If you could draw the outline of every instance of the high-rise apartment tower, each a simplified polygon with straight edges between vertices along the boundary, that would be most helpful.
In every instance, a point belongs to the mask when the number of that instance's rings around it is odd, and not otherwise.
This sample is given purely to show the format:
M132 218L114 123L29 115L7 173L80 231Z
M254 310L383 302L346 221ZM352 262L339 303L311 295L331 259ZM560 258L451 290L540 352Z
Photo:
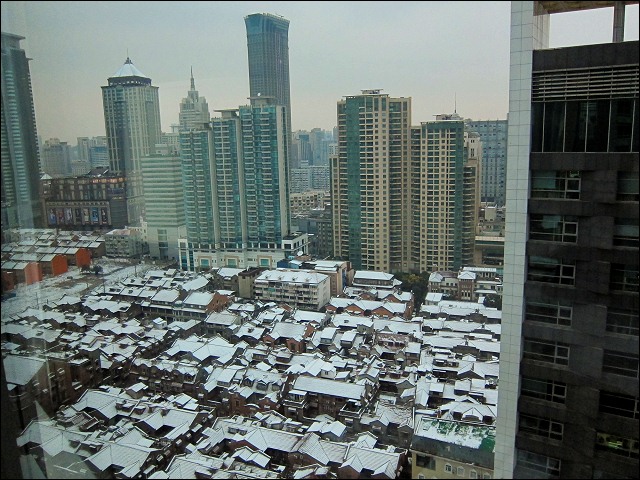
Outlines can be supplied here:
M2 32L1 37L1 101L1 166L2 188L1 208L2 214L2 228L40 228L44 226L40 191L40 160L29 65L29 60L20 45L24 37Z
M161 131L158 92L158 87L151 85L151 79L139 71L128 57L124 64L112 77L108 78L108 85L102 88L106 135L111 171L117 174L124 174L127 180L127 204L129 225L138 225L144 216L144 194L141 164L141 158L154 152L155 145L160 143Z
M625 4L639 2L589 2L515 1L511 8L511 43L504 284L495 465L495 478L637 478L639 417L638 402L638 364L639 252L638 247L639 97L639 41L623 42ZM601 7L613 8L613 43L549 49L550 15Z
M387 271L409 271L409 245L406 240L410 234L409 182L411 98L392 98L378 90L363 90L360 95L348 96L337 103L338 127L338 155L332 158L332 199L334 242L334 253L337 257L350 260L356 269Z

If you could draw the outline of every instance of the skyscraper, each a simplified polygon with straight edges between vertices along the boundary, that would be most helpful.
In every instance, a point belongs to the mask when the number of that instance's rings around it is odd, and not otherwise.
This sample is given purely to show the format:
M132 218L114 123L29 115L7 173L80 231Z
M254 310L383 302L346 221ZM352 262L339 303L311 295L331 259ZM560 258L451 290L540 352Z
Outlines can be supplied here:
M288 144L292 144L291 129L291 115L288 35L289 21L280 16L266 13L256 13L245 16L245 21L247 37L248 65L251 104L253 105L260 96L272 97L275 105L285 106ZM291 154L287 151L287 163L289 169L299 165L291 165Z
M419 126L412 128L412 144L411 209L412 215L411 254L413 269L421 271L456 270L473 263L473 249L477 219L478 175L481 146L476 134L465 132L464 122L458 114L436 116L436 121L424 122Z
M411 127L411 98L391 98L377 90L363 90L361 95L347 97L338 103L338 153L331 157L331 204L333 212L334 253L337 257L350 260L356 269L402 272L421 272L436 269L457 269L472 262L478 189L477 183L480 153L479 139L466 134L463 120L457 115L439 115L435 121Z
M1 75L1 124L2 228L36 228L44 226L40 192L40 163L35 116L28 59L25 52L20 46L20 42L25 37L3 32L1 36Z
M289 147L287 134L285 106L273 105L273 98L262 97L252 100L253 104L234 109L220 110L221 116L212 119L209 131L180 132L186 214L187 238L180 246L182 267L188 269L227 266L275 266L275 262L306 247L304 236L292 235L290 223L287 153Z
M288 125L291 126L290 99L289 63L288 31L289 21L282 17L266 13L256 13L245 16L245 21L247 37L250 97L255 98L266 95L275 98L275 105L282 105L286 107Z
M511 52L503 309L500 360L500 382L495 461L496 478L638 478L638 366L639 252L638 247L639 97L639 41L623 42L624 5L638 2L566 2L520 1L511 3ZM548 49L550 15L600 7L614 8L613 43Z
M471 131L477 132L480 136L483 145L482 152L482 172L480 182L481 193L480 197L482 202L490 202L495 203L499 206L504 206L506 191L506 163L507 141L507 120L495 120L473 121L466 121L467 128Z
M199 92L195 88L195 81L193 75L193 71L191 71L191 78L190 89L188 92L187 97L182 99L180 106L179 117L179 130L203 129L205 124L209 122L210 116L208 105L205 98L199 96Z
M332 159L332 199L334 242L334 253L337 257L350 260L355 269L386 271L408 271L410 222L408 175L409 177L411 98L393 98L376 90L363 90L361 95L349 96L337 103L338 125L338 155Z
M70 150L67 142L62 142L57 138L53 138L45 141L42 147L42 170L53 178L68 176L71 174L71 161Z
M102 86L105 125L111 172L125 175L127 180L127 203L128 217L130 225L138 225L145 213L144 206L144 192L142 179L141 158L154 152L155 145L160 142L161 132L158 92L158 87L152 86L151 80L137 69L128 57L124 64L112 77L108 78L108 86Z
M154 154L143 157L141 163L143 175L145 197L147 232L147 239L150 257L164 259L178 259L178 239L185 236L185 207L182 174L182 167L181 158L174 146L161 145Z

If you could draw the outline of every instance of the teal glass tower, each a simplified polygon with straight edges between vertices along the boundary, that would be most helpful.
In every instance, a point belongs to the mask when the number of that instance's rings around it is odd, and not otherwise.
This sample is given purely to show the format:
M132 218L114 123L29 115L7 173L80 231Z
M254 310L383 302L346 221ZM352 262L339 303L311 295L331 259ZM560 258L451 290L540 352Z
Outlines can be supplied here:
M232 109L219 110L221 116L212 119L206 130L180 132L180 151L183 175L186 225L189 258L181 258L184 269L194 264L194 252L230 252L274 250L281 248L283 241L290 237L289 191L288 178L288 132L285 106L273 105L273 99L264 96L256 99L254 104Z
M43 217L39 190L40 164L35 116L28 59L20 44L24 37L3 32L1 36L2 74L1 132L2 228L38 228L43 226Z

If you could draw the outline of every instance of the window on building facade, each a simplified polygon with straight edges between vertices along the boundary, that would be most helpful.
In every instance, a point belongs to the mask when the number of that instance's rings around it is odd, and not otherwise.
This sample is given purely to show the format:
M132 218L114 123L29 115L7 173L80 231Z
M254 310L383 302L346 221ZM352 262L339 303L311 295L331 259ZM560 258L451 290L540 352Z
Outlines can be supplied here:
M639 336L639 317L638 310L609 308L607 313L606 326L606 331L621 334Z
M561 460L543 455L524 450L518 449L517 452L517 465L523 468L540 472L548 476L546 478L552 478L559 477L561 470Z
M596 450L606 451L613 454L631 458L639 458L639 450L638 439L630 438L608 433L600 432L596 432Z
M636 419L639 419L638 406L638 397L604 391L600 391L599 412Z
M562 365L568 365L569 355L569 345L559 342L538 340L525 338L523 346L523 357L527 359L535 360Z
M639 238L639 222L638 218L616 218L614 223L613 240L613 246L632 247L638 248L639 244L638 242Z
M425 455L417 454L416 455L416 466L432 470L436 470L436 461L434 457Z
M580 199L580 192L581 180L579 171L533 171L531 178L531 198L573 199Z
M602 371L605 372L638 379L638 373L639 357L636 355L620 352L608 350L604 350Z
M538 240L556 242L573 243L577 243L578 227L578 217L574 216L530 214L530 219L529 238L532 240Z
M617 181L617 201L639 201L640 195L639 172L635 171L630 172L628 171L619 171Z
M560 302L550 303L541 302L533 300L527 300L525 308L525 319L529 321L533 321L557 325L570 326L573 312L573 308L568 305L560 304Z
M611 269L610 286L611 290L638 294L639 280L639 271L638 266L634 266L619 264L611 264Z
M591 99L549 102L534 102L532 106L532 127L531 152L638 152L638 140L633 124L638 122L638 101L630 98L595 100Z
M558 259L554 258L537 256L530 256L528 263L528 280L536 281L555 284L568 285L574 285L575 279L575 261Z
M549 419L524 414L520 414L519 421L519 428L520 432L531 434L553 440L562 440L563 436L563 424Z
M447 463L444 467L444 471L448 473L452 473L453 471L453 466Z
M521 387L520 392L522 396L540 399L556 403L565 404L566 392L567 388L565 383L551 380L544 380L523 376L521 380Z

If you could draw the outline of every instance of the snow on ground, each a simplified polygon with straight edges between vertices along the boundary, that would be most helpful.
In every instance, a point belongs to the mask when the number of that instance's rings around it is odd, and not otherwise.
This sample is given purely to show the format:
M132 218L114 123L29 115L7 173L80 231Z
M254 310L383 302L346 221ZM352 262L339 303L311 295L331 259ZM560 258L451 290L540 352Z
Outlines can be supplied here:
M19 284L15 290L16 296L2 301L1 307L2 311L2 318L22 312L27 308L41 306L51 301L57 301L66 294L80 297L93 290L97 293L101 293L104 287L123 281L128 277L141 276L149 270L163 267L150 262L138 264L136 260L103 257L94 261L91 268L95 265L99 265L103 268L103 272L100 276L93 273L82 273L78 267L69 266L69 271L59 276L47 276L40 282L31 285Z

